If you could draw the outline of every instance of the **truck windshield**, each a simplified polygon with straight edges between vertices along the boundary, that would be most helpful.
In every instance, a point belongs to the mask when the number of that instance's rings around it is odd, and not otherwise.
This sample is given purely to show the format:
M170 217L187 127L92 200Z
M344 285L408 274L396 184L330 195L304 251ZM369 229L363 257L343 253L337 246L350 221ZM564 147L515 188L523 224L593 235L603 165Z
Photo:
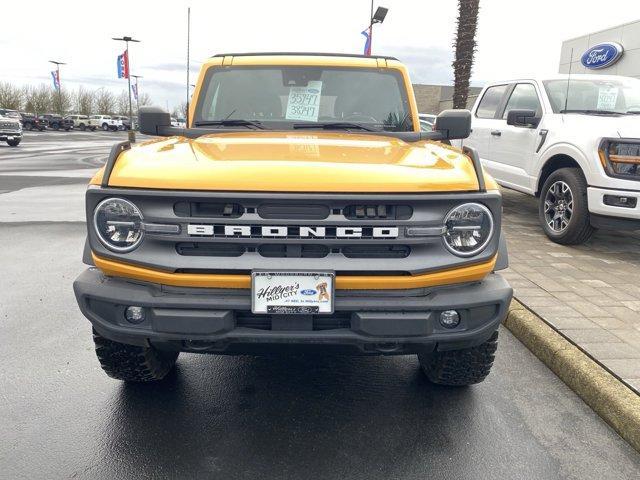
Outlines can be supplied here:
M543 82L553 109L554 113L575 113L598 114L625 114L640 113L640 80L628 77L593 79L583 79L578 76L568 81L564 79L560 80L551 80ZM568 92L568 99L565 107L565 102Z
M326 129L346 129L412 131L413 127L407 95L401 74L395 70L383 69L313 67L260 67L235 67L210 69L205 78L195 111L195 126L222 126L254 128L283 129L310 128L315 124Z

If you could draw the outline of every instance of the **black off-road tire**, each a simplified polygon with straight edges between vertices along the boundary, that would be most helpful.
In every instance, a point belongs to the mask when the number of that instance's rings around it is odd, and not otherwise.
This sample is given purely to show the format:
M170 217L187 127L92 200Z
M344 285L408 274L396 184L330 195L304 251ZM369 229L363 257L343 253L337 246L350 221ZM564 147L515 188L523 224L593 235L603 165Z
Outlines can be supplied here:
M179 352L169 352L161 351L153 347L142 347L124 344L113 341L100 336L94 329L93 336L96 354L103 369L109 377L128 382L149 382L161 380L174 368Z
M23 128L28 131L32 131L34 128L33 124L30 122L28 122L23 125Z
M432 383L450 386L466 386L482 382L490 372L494 360L497 347L498 331L496 331L488 340L478 346L464 349L440 352L436 351L429 354L419 354L418 357L422 371Z
M577 245L586 242L592 235L596 229L591 226L588 207L587 190L587 183L583 173L580 168L571 168L567 167L556 170L545 181L540 193L539 204L539 221L545 233L549 239L556 243L564 245ZM545 198L548 191L555 182L562 181L569 186L573 200L573 212L570 220L565 230L561 232L557 232L551 229L545 219Z
M21 140L22 139L16 139L12 140L7 140L7 144L12 147L16 147L20 144Z

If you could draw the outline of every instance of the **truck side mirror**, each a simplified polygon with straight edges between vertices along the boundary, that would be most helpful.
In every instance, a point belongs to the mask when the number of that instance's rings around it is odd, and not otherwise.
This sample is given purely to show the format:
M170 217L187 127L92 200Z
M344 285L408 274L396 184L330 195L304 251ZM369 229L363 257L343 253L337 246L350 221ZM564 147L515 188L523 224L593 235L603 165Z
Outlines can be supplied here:
M139 131L144 134L153 135L162 135L161 131L162 127L171 127L170 114L159 107L140 107L138 117Z
M536 128L540 122L540 118L536 116L536 111L528 109L513 109L508 111L507 116L507 125L510 125L518 127L523 127Z
M448 140L457 139L463 139L468 137L471 132L471 114L469 110L457 109L451 109L449 110L445 110L439 114L436 118L433 130L440 133L444 139Z

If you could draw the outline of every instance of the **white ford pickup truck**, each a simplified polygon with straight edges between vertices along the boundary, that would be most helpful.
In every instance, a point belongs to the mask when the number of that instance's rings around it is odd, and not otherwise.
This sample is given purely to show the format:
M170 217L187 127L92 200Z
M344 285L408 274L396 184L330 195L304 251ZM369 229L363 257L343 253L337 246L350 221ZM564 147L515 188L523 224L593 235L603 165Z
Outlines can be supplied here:
M473 108L472 133L463 144L477 148L483 165L500 185L539 197L539 221L547 236L555 242L563 244L578 244L587 240L596 228L640 229L640 80L628 77L580 74L495 82L485 86Z

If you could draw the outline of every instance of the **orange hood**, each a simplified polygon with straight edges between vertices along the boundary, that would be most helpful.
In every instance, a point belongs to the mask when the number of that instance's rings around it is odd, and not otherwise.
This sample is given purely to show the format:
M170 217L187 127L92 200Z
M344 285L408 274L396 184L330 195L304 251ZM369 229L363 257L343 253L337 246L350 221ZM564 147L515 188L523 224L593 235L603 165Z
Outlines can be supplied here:
M172 137L153 140L136 145L120 155L110 177L109 186L120 187L185 190L314 192L366 192L371 193L402 192L406 193L468 191L477 190L478 184L471 161L454 148L433 142L407 143L394 137L325 132L302 133L296 132L253 132L248 132L208 135L192 140L182 137ZM486 178L487 189L497 188L492 179ZM91 182L99 183L102 176L101 170Z

